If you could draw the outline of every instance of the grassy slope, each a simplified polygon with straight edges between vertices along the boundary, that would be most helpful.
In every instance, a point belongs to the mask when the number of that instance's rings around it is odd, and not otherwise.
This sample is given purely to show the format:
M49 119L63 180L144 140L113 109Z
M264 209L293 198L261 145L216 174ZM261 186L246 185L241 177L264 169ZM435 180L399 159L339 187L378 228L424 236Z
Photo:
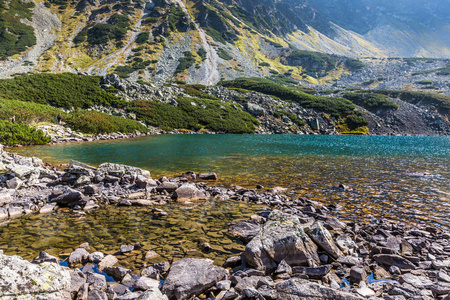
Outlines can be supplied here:
M153 126L169 129L205 129L233 133L250 133L254 132L257 121L250 115L227 104L222 103L215 99L210 99L193 86L189 87L189 92L195 94L197 98L178 98L179 107L174 107L166 103L144 101L129 103L118 97L114 93L103 90L99 85L100 77L96 76L80 76L75 74L65 73L63 74L38 74L18 76L12 79L0 80L0 117L6 119L15 114L18 122L34 123L39 122L53 122L57 114L61 113L63 119L71 128L87 133L133 132L136 130L147 131L145 127L138 122L96 112L74 112L67 114L56 108L48 106L82 108L88 108L94 105L115 106L123 108L136 113L138 120L142 120ZM195 102L198 106L193 106L190 102Z

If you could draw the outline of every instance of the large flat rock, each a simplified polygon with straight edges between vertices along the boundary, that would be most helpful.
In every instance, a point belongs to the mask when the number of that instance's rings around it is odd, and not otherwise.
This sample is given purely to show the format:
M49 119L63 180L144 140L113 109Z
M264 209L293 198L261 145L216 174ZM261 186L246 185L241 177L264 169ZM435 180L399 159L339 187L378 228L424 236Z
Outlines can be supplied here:
M327 287L304 279L296 278L281 282L275 286L277 291L279 299L300 300L322 300L326 299L333 300L360 300L365 299L357 295L344 292Z
M247 264L261 271L273 271L282 260L291 266L311 265L315 263L319 264L319 258L317 252L317 246L305 232L300 222L296 216L284 213L275 209L270 215L269 219L258 233L247 245L245 251L245 256Z
M208 259L184 258L173 263L166 279L162 290L163 294L167 295L169 299L186 299L199 294L213 286L218 282L226 277L228 273L226 269L219 267L213 265L213 261Z

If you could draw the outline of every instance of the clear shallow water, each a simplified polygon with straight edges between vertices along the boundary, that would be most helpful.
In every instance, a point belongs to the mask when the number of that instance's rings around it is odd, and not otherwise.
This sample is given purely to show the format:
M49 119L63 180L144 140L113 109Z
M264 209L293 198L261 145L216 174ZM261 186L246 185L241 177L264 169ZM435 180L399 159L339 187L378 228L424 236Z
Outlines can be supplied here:
M294 197L301 197L325 203L337 203L345 207L339 214L346 219L367 219L371 216L385 217L411 223L420 222L450 227L450 137L342 136L259 135L159 135L133 139L19 148L12 150L23 154L37 156L50 163L67 163L72 159L95 165L107 162L128 164L150 170L154 179L164 175L176 175L186 171L205 172L216 172L220 177L219 185L236 184L251 187L261 183L264 187L280 186L287 187L295 191ZM341 183L348 185L353 191L343 192L333 188Z
M118 207L110 206L87 212L87 216L74 216L67 210L45 215L33 214L13 220L7 225L0 227L0 247L7 255L18 255L31 261L42 250L56 256L63 254L67 256L79 245L85 242L89 243L91 251L100 251L106 254L113 254L119 259L120 265L133 270L141 270L144 262L148 264L174 260L185 257L211 258L219 265L223 264L228 257L240 254L245 248L241 242L228 234L228 223L233 220L249 219L252 214L265 209L260 206L234 201L225 202L210 200L188 207L172 204L161 207L169 214L164 217L159 217L151 212L152 208L140 207ZM132 245L138 242L142 244L142 249L125 254L120 254L120 245ZM145 260L145 255L148 250L152 250L160 255L149 260ZM209 243L212 249L205 251L203 243Z

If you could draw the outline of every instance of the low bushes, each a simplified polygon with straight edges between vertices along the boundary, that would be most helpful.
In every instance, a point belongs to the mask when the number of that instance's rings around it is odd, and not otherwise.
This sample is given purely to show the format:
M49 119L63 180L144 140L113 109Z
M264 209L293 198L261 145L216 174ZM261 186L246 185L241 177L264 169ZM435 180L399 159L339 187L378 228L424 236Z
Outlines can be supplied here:
M56 108L45 105L29 102L6 99L0 98L0 119L10 119L14 114L17 122L35 123L42 122L54 122L59 112L64 118L64 112Z
M191 51L185 51L184 54L186 56L179 58L179 63L176 69L175 73L179 73L182 72L187 69L195 63L195 58L192 53Z
M32 2L23 2L19 0L14 0L10 1L0 0L0 60L4 60L10 56L20 53L32 46L36 45L36 38L33 27L25 24L21 22L21 19L27 19L31 21L32 17L32 8L36 5Z
M45 136L41 130L37 130L24 123L13 123L9 121L0 120L0 144L10 145L19 144L25 145L40 144L44 144L48 143L52 139L48 136Z
M0 80L0 97L43 104L48 104L55 107L89 108L97 104L108 106L123 107L127 104L124 100L104 90L100 86L100 76L84 76L71 73L55 74L46 74L19 75L12 79L4 79Z
M374 90L373 92L381 94L388 96L392 98L398 98L404 101L409 102L415 104L420 104L428 106L432 106L436 108L442 115L450 116L450 96L446 95L427 93L422 92L406 91L379 90Z
M345 122L350 129L352 130L356 129L360 127L363 127L368 125L368 121L363 117L359 115L355 114L353 114L348 116L347 117L345 121Z
M337 118L345 116L350 112L354 110L355 106L348 100L343 98L319 96L308 94L295 88L286 87L269 82L257 80L252 78L242 78L229 81L224 81L220 83L223 86L231 88L238 88L255 91L280 98L281 100L296 102L303 106L303 107L310 108L323 112L325 112Z
M386 95L379 94L375 93L345 93L344 98L348 99L354 103L374 113L381 109L391 109L396 110L399 106L394 102L388 99Z
M94 111L75 111L65 116L64 122L72 129L86 133L98 134L103 133L111 133L116 132L129 133L133 133L137 130L141 132L148 132L147 128L143 125L136 121L106 114Z
M153 126L159 127L165 130L180 129L200 130L205 128L211 130L232 133L254 133L255 129L254 125L259 122L249 114L234 108L227 104L212 100L193 98L183 98L181 97L177 99L178 105L174 106L156 101L147 101L139 100L133 101L128 109L136 114L138 118Z

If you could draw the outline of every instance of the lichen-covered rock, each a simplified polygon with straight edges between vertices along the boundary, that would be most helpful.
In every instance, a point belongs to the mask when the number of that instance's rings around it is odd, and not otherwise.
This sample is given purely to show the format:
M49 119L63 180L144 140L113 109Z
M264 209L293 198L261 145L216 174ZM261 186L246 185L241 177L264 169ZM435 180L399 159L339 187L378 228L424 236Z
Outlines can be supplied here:
M101 176L109 175L118 177L122 177L125 175L130 175L134 177L141 175L145 177L150 178L150 172L139 168L125 165L109 163L105 163L100 165L96 171L97 175L103 175Z
M8 256L0 253L0 299L44 299L53 300L70 299L71 278L68 270L55 263L45 262L39 265L31 263L17 256Z
M308 265L312 265L319 262L319 258L317 252L317 246L305 232L300 222L296 216L284 213L275 209L270 215L268 220L260 231L245 248L245 256L247 264L254 267L259 270L266 271L272 271L276 269L278 264L284 259L286 263L291 266Z
M33 166L29 165L25 165L17 164L13 163L6 166L6 167L8 170L8 174L9 174L14 177L19 177L17 178L23 179L28 175L29 175L36 170L35 169Z
M204 291L215 285L216 283L225 278L228 273L226 269L220 267L214 266L212 260L206 259L184 258L173 263L164 284L162 291L170 299L186 299L194 295L200 294Z

